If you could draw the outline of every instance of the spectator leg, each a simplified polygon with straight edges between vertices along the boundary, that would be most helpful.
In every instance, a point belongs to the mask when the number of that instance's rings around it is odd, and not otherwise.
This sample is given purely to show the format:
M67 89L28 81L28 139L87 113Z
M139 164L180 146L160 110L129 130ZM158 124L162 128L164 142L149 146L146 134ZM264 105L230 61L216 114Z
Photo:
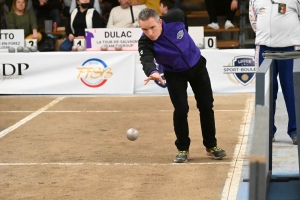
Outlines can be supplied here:
M231 8L231 1L233 0L225 0L226 4L227 12L227 16L226 20L228 20L232 22L233 24L233 21L235 14L237 10L232 11Z
M210 21L210 23L215 22L213 23L218 23L217 16L217 1L215 0L205 0L205 3L207 11L209 15Z
M61 21L60 12L58 9L52 9L50 12L50 17L52 18L53 22L56 22L58 27L59 26L61 25Z

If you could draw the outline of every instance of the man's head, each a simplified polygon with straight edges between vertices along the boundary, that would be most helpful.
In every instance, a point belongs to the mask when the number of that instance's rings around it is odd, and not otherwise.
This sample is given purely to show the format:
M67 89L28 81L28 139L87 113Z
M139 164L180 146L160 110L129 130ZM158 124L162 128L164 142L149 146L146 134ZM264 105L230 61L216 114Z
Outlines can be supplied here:
M150 40L154 41L158 39L162 32L162 21L159 16L157 12L153 9L149 8L144 8L146 9L141 10L138 16L138 21L141 28L143 32Z
M160 0L160 11L162 15L166 14L168 11L174 7L174 1L172 0Z
M118 0L118 1L120 4L121 8L125 9L129 7L130 5L130 4L129 0Z

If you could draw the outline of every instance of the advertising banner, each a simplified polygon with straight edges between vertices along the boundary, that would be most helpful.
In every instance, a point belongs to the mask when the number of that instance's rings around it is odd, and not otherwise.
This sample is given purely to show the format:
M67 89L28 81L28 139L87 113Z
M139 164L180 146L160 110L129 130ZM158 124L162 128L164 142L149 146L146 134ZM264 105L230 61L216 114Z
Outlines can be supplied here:
M115 51L117 47L121 46L122 50L129 51L137 51L138 49L138 41L142 34L142 30L139 28L99 28L97 29L85 29L85 33L86 45L87 50L96 50L100 51L102 46L106 45L108 51Z
M135 53L131 52L50 52L48 53L20 53L16 54L10 53L2 53L1 57L6 59L0 59L0 94L133 94L134 88Z
M13 47L17 53L17 48L20 46L24 47L24 30L22 29L0 29L0 52L8 52L8 48L11 47Z

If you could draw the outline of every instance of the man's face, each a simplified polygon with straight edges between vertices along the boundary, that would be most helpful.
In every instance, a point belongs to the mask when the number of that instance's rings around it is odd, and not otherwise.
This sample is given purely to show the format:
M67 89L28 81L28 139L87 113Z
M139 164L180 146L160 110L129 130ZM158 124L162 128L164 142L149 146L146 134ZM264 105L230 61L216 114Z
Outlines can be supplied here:
M149 39L153 41L157 40L160 35L161 35L162 31L162 21L160 18L159 21L156 20L152 17L148 18L150 19L144 21L140 20L139 19L139 24L143 32Z
M129 7L130 5L129 0L118 0L120 4L121 8L125 9Z
M168 7L163 5L161 2L160 7L160 13L163 15L167 13L168 11Z

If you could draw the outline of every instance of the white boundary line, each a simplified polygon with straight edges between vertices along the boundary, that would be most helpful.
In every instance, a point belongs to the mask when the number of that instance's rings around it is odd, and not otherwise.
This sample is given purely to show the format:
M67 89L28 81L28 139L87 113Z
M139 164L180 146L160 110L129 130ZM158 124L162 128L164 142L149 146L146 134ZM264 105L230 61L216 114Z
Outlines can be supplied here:
M54 105L65 98L66 97L59 97L51 102L47 105L43 107L26 117L15 124L0 132L0 138L4 137L6 135L10 132L18 128L19 127L32 119L46 110L50 107Z
M248 109L245 113L243 126L242 124L240 128L240 133L239 140L235 148L232 161L230 165L231 165L231 167L228 173L226 181L222 192L222 196L221 200L235 200L237 196L238 188L239 187L242 168L245 156L249 132L254 105L254 96L253 96L248 99L247 99L245 107Z
M41 112L50 113L108 113L131 112L138 112L135 110L101 110L97 111L93 110L89 111L84 110L80 111L74 111L76 110L68 111L45 111L47 110ZM216 112L246 112L249 110L213 110ZM0 113L26 113L33 112L35 111L0 111ZM156 110L155 112L159 111L160 112L172 112L175 110ZM142 110L142 111L146 111L149 112L149 110ZM198 111L199 110L194 110L196 111ZM192 111L194 111L193 110L189 110ZM140 112L142 112L141 111L137 111Z
M220 162L202 163L193 163L187 162L189 163L0 163L0 166L34 166L49 165L53 165L72 166L86 165L105 166L162 166L189 165L229 165L232 163L230 162Z

